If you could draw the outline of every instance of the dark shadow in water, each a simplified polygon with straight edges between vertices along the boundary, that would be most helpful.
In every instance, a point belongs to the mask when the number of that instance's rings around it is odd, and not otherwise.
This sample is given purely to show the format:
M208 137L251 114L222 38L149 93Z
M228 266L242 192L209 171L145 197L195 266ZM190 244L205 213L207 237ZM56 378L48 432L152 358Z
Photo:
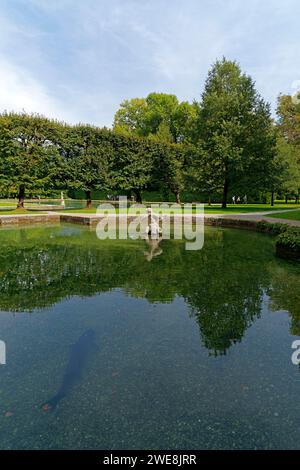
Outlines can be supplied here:
M95 345L95 331L89 328L85 333L82 334L75 344L71 347L70 357L65 371L61 385L55 395L41 406L44 411L54 411L61 400L68 396L68 395L76 383L80 380L82 372L87 362L90 353Z

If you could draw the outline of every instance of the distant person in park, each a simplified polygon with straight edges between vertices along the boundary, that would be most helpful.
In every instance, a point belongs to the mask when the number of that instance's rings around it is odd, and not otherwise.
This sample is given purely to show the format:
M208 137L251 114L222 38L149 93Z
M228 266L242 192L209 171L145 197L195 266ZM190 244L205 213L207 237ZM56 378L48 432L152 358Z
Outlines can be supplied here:
M246 203L247 205L247 195L244 195L243 201L245 205Z
M234 205L236 202L236 197L234 196L232 196L232 201Z
M237 199L237 203L240 203L241 201L240 197L238 195Z

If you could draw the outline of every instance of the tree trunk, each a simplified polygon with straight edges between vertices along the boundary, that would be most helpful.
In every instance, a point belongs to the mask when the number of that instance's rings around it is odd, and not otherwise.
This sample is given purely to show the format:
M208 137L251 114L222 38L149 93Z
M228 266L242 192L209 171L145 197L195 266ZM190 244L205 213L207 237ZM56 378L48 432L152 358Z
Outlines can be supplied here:
M208 201L208 206L211 206L211 197L209 194Z
M225 209L227 208L227 198L228 190L229 186L227 178L225 178L223 190L222 204L222 208Z
M176 203L181 204L180 193L178 190L174 192L176 200Z
M25 185L23 184L22 183L19 187L18 200L17 209L24 209L25 190Z
M272 191L271 194L271 206L274 206L274 191Z
M139 189L134 189L133 192L135 193L136 197L136 202L141 204L142 202L142 198L141 193Z
M288 196L285 196L285 202L287 205L288 201Z
M92 207L91 191L92 190L87 190L86 193L86 208L88 208L88 209Z

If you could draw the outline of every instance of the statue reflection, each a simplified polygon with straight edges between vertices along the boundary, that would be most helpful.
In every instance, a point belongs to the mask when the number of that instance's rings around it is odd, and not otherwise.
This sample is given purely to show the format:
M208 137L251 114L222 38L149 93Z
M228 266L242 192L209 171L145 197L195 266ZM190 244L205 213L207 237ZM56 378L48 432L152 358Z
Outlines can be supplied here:
M149 249L149 250L144 252L144 254L149 262L155 257L156 257L162 254L163 252L162 248L159 245L162 239L163 238L159 236L157 237L153 237L147 236L149 237L145 237L145 240L148 245Z
M153 213L152 209L148 207L146 216L147 220L146 232L144 238L149 247L149 251L145 251L144 254L149 262L155 257L160 255L164 252L159 245L162 239L162 231L159 224L161 217L158 215Z

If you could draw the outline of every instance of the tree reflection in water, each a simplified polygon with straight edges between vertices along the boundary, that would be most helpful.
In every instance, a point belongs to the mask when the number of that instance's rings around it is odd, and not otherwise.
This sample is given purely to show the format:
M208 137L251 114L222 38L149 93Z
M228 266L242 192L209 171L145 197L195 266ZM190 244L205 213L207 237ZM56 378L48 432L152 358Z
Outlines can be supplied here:
M300 287L299 266L276 258L273 249L273 239L265 235L245 231L210 228L206 229L204 249L197 251L185 251L185 241L161 241L155 240L156 244L148 243L148 250L145 254L145 240L98 240L94 231L84 227L63 225L57 227L27 228L0 231L1 250L0 257L0 308L5 311L20 312L44 308L71 296L90 296L119 287L132 296L145 298L150 302L172 302L176 296L183 298L189 307L191 315L198 324L203 343L212 355L224 354L235 343L242 340L246 330L260 315L263 295L269 294L272 310L287 310L291 316L291 333L300 335Z

